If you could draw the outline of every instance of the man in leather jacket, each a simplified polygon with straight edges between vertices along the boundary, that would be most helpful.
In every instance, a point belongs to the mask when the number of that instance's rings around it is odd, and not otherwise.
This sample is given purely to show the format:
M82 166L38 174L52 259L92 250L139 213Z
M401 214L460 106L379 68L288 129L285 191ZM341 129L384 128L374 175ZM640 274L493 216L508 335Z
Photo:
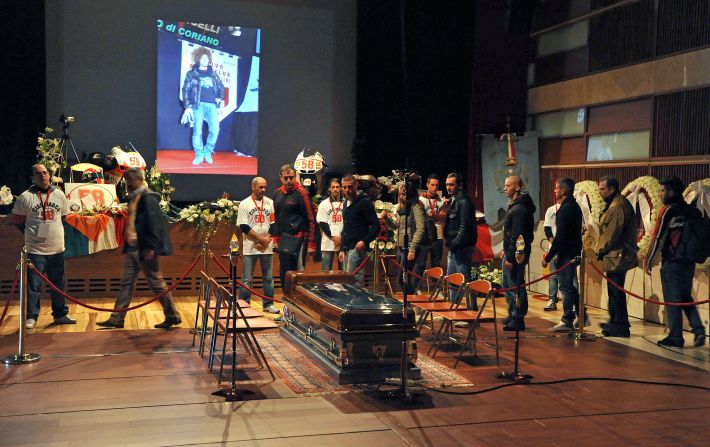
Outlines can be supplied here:
M470 281L473 254L477 239L477 230L475 216L476 211L473 201L463 190L463 176L458 173L449 173L445 182L446 190L450 197L444 225L444 238L448 249L447 266L447 275L455 273L462 273L466 281ZM449 298L454 301L453 292Z

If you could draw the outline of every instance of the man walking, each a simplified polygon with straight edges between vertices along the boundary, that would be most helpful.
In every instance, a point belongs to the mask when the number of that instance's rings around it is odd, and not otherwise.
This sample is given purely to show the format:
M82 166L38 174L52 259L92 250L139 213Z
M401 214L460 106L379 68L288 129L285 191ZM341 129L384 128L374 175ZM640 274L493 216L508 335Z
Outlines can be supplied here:
M68 202L63 192L50 185L50 175L45 166L41 164L34 164L32 168L32 179L33 185L19 196L13 208L13 223L23 233L29 261L53 283L60 289L64 287L64 234L63 221L68 211ZM26 328L31 330L36 326L40 310L41 279L31 268L28 272L28 292ZM64 297L53 290L49 290L52 303L52 314L55 324L75 324L76 320L68 316L68 309Z
M575 183L571 178L564 177L557 180L554 189L555 196L560 205L556 215L556 235L548 252L543 257L542 266L546 267L551 260L556 259L555 266L562 267L581 254L582 244L581 232L582 228L582 211L573 196ZM565 268L557 274L559 283L559 288L563 295L563 315L561 321L550 330L554 332L572 332L575 318L574 306L579 303L579 292L574 282L576 275L576 265L572 264Z
M594 250L598 261L602 261L602 269L608 278L607 284L609 316L610 320L606 323L601 323L603 336L630 337L630 326L628 316L625 292L614 286L612 282L619 286L624 287L626 272L638 265L637 253L638 249L636 241L637 231L634 215L634 209L630 203L620 192L618 180L611 176L603 176L598 183L600 193L607 205L600 219L599 229L600 235L595 244Z
M696 207L686 204L682 196L685 186L677 176L661 179L662 199L665 206L660 210L656 228L652 236L653 244L647 263L647 272L650 276L651 265L658 257L662 257L661 278L664 300L669 303L692 303L692 282L695 270L695 264L693 260L684 259L678 249L682 244L690 242L682 239L684 225L690 220L703 218L700 212ZM681 306L666 306L667 323L670 335L656 343L661 346L682 348L684 344ZM706 336L705 329L696 306L682 306L694 334L694 346L699 347L705 344Z
M365 194L357 190L355 178L351 175L347 175L342 178L342 190L346 200L343 212L344 224L341 236L341 244L339 256L340 262L345 262L347 273L353 273L367 255L370 243L376 239L380 229L380 223L372 203ZM362 269L355 274L356 282L360 287L364 285L364 273Z
M269 231L275 231L275 213L272 199L265 197L267 181L261 177L255 177L252 181L251 187L252 191L251 195L241 201L238 212L237 221L243 236L243 259L242 282L252 289L253 279L253 274L257 261L260 263L264 295L270 298L274 298L274 289L272 269L273 253L272 237ZM279 310L273 305L273 301L262 297L262 308L264 312L278 314ZM240 288L239 295L240 299L250 302L251 293L244 288Z
M180 324L181 320L170 292L165 293L167 287L159 268L158 256L169 256L173 253L167 227L167 223L159 207L160 195L149 189L145 182L145 174L141 168L129 168L124 175L128 191L128 216L125 228L126 240L124 247L124 270L115 304L115 309L124 309L130 306L133 290L140 271L142 270L153 293L161 295L160 300L166 320L153 327L166 329ZM110 328L123 328L126 312L113 312L108 320L95 323L99 326Z
M505 292L506 299L508 306L509 317L504 321L504 330L508 331L525 330L524 318L528 309L528 300L526 288L522 285L526 282L524 268L529 259L534 228L534 213L536 208L528 193L522 191L524 186L522 179L515 174L505 179L503 192L510 199L504 221L504 249L501 255L503 259L503 288L512 289ZM519 264L516 259L516 243L519 236L523 236L524 244L524 260ZM519 291L520 308L516 308L516 295Z

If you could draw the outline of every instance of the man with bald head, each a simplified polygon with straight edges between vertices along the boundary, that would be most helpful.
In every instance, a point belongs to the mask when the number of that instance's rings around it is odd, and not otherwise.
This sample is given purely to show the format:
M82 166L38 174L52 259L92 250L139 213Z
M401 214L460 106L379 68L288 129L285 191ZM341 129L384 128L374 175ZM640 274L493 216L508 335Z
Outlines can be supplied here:
M274 294L273 276L272 271L273 249L271 232L275 232L275 216L273 200L265 196L267 181L261 177L254 177L251 186L252 194L240 202L237 221L243 236L243 261L242 282L251 288L253 283L253 273L257 261L259 261L263 280L263 287L264 295L273 298ZM262 307L265 312L274 313L279 313L271 300L262 299ZM238 296L249 303L251 293L242 287Z
M528 306L527 292L524 286L524 268L529 259L531 245L533 238L535 205L527 192L523 192L524 184L519 175L511 175L505 179L503 193L510 199L504 221L504 249L499 255L503 260L503 288L517 288L520 284L520 309L516 308L515 301L517 289L505 292L509 315L504 322L504 331L525 330L524 318L527 312ZM519 236L523 236L524 244L524 259L520 264L516 260L516 242Z

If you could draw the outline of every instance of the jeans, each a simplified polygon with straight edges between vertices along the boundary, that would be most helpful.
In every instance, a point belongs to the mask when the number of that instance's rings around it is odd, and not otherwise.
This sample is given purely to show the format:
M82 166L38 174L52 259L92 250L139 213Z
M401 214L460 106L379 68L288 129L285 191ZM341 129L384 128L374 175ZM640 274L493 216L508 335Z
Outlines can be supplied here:
M29 259L39 271L43 273L54 284L60 289L64 290L64 252L52 255L28 254ZM28 288L27 319L31 318L37 320L40 310L40 295L42 279L31 270L28 270ZM52 303L52 314L55 319L60 318L68 314L68 309L64 296L48 288Z
M272 264L273 254L261 254L259 255L247 255L243 256L243 265L241 281L250 288L253 288L253 274L257 261L259 261L263 280L263 287L264 295L274 298L274 286L272 270ZM251 293L244 288L240 288L238 297L250 303ZM262 298L262 307L266 308L272 305L273 301Z
M351 273L359 266L368 254L368 250L367 249L360 251L355 248L351 248L347 253L346 260L346 272ZM364 267L355 274L356 285L363 287L364 285Z
M609 303L608 305L610 318L607 330L613 335L628 335L630 326L628 316L626 298L626 294L612 285L608 280L607 287ZM626 271L621 272L605 272L605 275L612 281L624 288Z
M306 248L306 241L304 238L301 243L299 254L296 256L279 253L280 271L280 276L282 292L286 294L285 286L286 286L285 280L286 272L295 270L300 271L304 270L304 256Z
M426 261L426 249L421 247L416 249L414 260L407 260L408 251L404 251L401 247L398 250L398 262L405 267L408 271L412 271L416 274L422 276L423 268L419 270L419 266L423 266ZM416 289L420 288L421 280L414 276L415 275L408 274L408 283L406 288L407 294L414 294ZM399 283L404 291L403 282L403 277L400 273L399 278Z
M554 275L549 278L549 285L548 294L550 298L555 304L559 301L558 297L559 283L558 279L558 275ZM558 268L566 264L571 259L566 259L565 262L558 262L558 258L556 257L549 263L550 271L554 271ZM572 266L567 268L574 271L573 281L573 285L578 292L579 288L578 278L577 274L576 267Z
M322 271L331 271L334 258L337 262L337 270L343 270L343 263L338 260L338 252L334 251L322 251Z
M502 272L503 270L503 288L508 288L520 286L520 309L518 310L515 303L517 293L516 289L505 292L506 301L508 305L508 311L510 319L517 319L521 320L526 316L528 308L528 300L526 287L522 286L525 282L525 264L520 265L513 261L512 267L509 269L505 267L505 259L503 259Z
M414 272L421 276L423 272L426 268L427 258L431 255L430 267L441 267L441 263L443 251L443 239L439 239L430 245L418 247L417 256L415 261ZM422 287L423 280L418 280L416 284L420 290Z
M459 273L464 274L465 282L469 282L471 277L472 259L474 251L474 247L467 247L454 252L450 250L447 257L447 275L450 275L454 273ZM449 293L449 297L450 301L454 302L457 300L455 288L450 288Z
M575 309L578 305L579 301L579 292L577 279L576 265L571 265L558 273L559 288L563 296L563 311L562 322L571 327L575 318ZM568 263L571 259L556 257L556 265L563 266Z
M154 294L161 294L168 288L159 269L158 255L149 260L141 259L139 250L135 248L128 248L124 256L124 270L115 304L115 309L124 309L130 306L133 291L140 272L142 270L146 278L148 285ZM180 316L176 311L176 307L170 292L163 294L159 300L163 308L166 320L179 320ZM114 312L108 320L117 323L123 323L127 312Z
M679 303L692 302L692 281L695 269L695 264L685 262L671 261L662 263L661 272L661 276L664 301L671 303ZM669 331L668 338L680 344L684 342L682 334L682 312L685 312L693 332L696 335L705 334L705 329L696 306L686 306L682 307L674 306L666 306L667 323Z
M219 133L219 127L220 123L217 111L217 104L211 103L199 102L194 109L194 119L192 139L193 148L196 153L205 152L213 152ZM203 147L203 123L207 121L208 131L206 141Z

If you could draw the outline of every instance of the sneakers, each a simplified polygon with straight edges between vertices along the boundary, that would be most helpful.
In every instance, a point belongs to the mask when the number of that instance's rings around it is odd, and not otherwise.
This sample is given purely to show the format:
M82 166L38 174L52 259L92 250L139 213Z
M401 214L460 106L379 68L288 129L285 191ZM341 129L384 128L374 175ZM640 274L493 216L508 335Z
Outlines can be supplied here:
M181 319L179 318L167 318L162 322L155 325L154 324L154 328L167 329L173 326L181 324Z
M204 152L202 151L198 151L196 152L195 153L195 157L192 162L193 165L201 165L204 159Z
M702 333L700 334L696 334L694 338L694 347L701 347L705 345L706 339L707 338L706 334Z
M32 318L28 318L25 323L25 327L28 329L33 329L36 327L37 321L36 319Z
M66 315L59 318L55 318L53 323L54 325L75 324L77 323L76 319L71 318L67 315Z
M543 309L545 311L555 311L557 310L556 301L553 301L551 298Z
M591 323L587 316L585 315L585 320L584 326L586 327L590 327L591 325ZM575 329L579 329L579 318L576 318L574 322L574 327Z
M272 304L262 310L266 313L276 314L280 314L280 310L277 308Z
M568 333L573 331L573 327L569 326L564 322L560 321L559 323L549 329L550 332L564 332Z
M467 328L469 325L470 324L464 321L458 321L454 323L454 327L459 328Z
M209 164L213 164L212 153L211 151L205 151L204 156L204 161Z

